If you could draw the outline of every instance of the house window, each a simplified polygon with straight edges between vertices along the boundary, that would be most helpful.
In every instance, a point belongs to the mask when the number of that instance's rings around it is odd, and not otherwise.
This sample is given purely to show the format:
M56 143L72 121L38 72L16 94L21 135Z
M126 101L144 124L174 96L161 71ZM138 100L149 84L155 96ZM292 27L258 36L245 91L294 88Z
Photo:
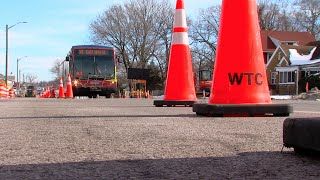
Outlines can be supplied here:
M277 72L271 72L271 85L275 85L276 84L276 80Z
M279 83L280 84L294 84L295 80L295 72L293 71L286 71L282 72L279 72L279 78L280 76Z

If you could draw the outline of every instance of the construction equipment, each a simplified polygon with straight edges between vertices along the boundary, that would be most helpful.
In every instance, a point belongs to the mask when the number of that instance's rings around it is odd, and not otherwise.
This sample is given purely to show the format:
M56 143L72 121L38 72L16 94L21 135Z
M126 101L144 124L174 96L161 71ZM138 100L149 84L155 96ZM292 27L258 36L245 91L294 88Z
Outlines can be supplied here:
M200 70L199 73L199 87L200 91L203 91L204 89L205 92L210 94L210 91L212 83L212 70Z
M147 98L148 96L146 89L146 80L140 80L134 79L130 79L130 98Z
M36 94L35 87L31 85L30 84L27 88L27 90L25 96L26 97L36 97Z
M196 83L197 81L196 88L197 86L196 91L197 96L203 96L208 97L210 94L212 82L212 70L199 70L197 74L195 72Z

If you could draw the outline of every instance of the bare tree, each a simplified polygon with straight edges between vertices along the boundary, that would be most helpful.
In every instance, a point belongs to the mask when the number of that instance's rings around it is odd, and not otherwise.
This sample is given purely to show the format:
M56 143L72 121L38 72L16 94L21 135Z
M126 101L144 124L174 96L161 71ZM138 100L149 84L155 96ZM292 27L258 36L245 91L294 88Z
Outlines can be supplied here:
M297 27L294 22L293 13L290 9L291 5L288 0L259 0L258 3L258 13L260 26L261 30L270 30L289 31L293 31L297 30Z
M124 63L125 69L131 66L129 60L127 40L128 39L127 34L127 30L129 27L129 17L126 12L124 7L120 5L114 5L108 9L102 14L97 17L97 19L90 24L91 36L91 41L97 44L108 45L115 47L119 54L118 58Z
M150 59L153 66L151 67L155 68L159 68L158 69L160 73L160 76L162 83L163 86L167 75L167 71L170 53L171 41L174 17L174 12L172 7L171 4L166 1L159 10L159 13L157 13L155 18L157 19L154 29L155 32L158 40L156 45L150 55L151 55Z
M277 28L276 26L279 15L279 12L280 10L277 4L268 2L266 1L260 1L259 4L258 8L258 12L260 27L263 30L276 30Z
M221 7L220 5L214 6L205 9L200 10L199 15L194 22L191 23L190 30L191 43L193 59L194 64L196 69L200 70L206 68L213 68L213 61L215 57L220 21Z
M153 0L134 0L124 6L129 14L130 14L130 18L131 22L128 31L129 35L128 42L131 48L129 49L132 55L132 59L136 66L141 68L145 68L149 57L153 50L158 40L153 29L156 23L157 19L155 18L155 14L157 13L159 5Z
M309 32L319 38L320 38L320 1L318 0L296 0L294 4L297 8L295 10L296 23L300 25L302 29Z
M155 48L159 43L159 38L157 26L159 22L160 13L166 13L170 3L166 0L159 2L156 0L132 0L122 5L115 5L108 9L93 22L91 23L90 28L92 34L91 39L94 42L100 44L107 44L115 47L120 55L120 58L126 68L131 67L138 67L145 68L151 58L154 54Z
M38 77L34 74L29 73L27 74L26 75L26 82L29 83L34 83L37 78Z
M58 60L58 59L54 61L52 66L49 71L50 71L54 78L51 82L51 84L55 85L53 86L58 86L60 82L60 72L59 74L60 69L60 67L59 69L61 62L64 60Z
M58 79L59 81L59 66L63 60L56 60L53 62L53 66L49 69L51 70L49 70L54 77L54 79Z

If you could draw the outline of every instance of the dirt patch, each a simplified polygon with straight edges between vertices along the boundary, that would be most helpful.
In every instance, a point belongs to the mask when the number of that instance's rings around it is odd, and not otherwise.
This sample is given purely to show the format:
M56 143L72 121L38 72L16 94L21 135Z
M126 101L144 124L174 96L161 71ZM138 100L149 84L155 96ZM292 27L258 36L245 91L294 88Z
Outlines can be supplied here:
M313 88L307 92L299 94L300 95L294 96L293 95L293 99L296 100L309 100L320 101L320 92L318 88L316 87L314 88Z

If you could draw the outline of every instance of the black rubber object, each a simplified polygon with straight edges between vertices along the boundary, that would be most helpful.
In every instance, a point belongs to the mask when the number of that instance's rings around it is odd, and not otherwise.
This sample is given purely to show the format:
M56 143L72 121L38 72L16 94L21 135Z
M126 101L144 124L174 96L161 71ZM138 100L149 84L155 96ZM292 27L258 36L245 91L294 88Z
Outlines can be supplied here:
M258 116L289 116L289 114L293 112L293 110L292 106L285 104L211 104L199 103L195 103L193 106L193 112L196 112L197 115L208 116L215 116L220 117L232 115L230 116L238 116L236 115L243 116L253 116L251 117Z
M285 147L293 147L295 151L296 152L300 154L303 153L313 152L318 153L320 152L320 117L315 117L311 118L286 118L283 124L283 143Z
M160 100L154 100L154 105L157 107L161 107L165 106L169 107L178 106L187 106L192 107L193 105L196 101L176 101Z

